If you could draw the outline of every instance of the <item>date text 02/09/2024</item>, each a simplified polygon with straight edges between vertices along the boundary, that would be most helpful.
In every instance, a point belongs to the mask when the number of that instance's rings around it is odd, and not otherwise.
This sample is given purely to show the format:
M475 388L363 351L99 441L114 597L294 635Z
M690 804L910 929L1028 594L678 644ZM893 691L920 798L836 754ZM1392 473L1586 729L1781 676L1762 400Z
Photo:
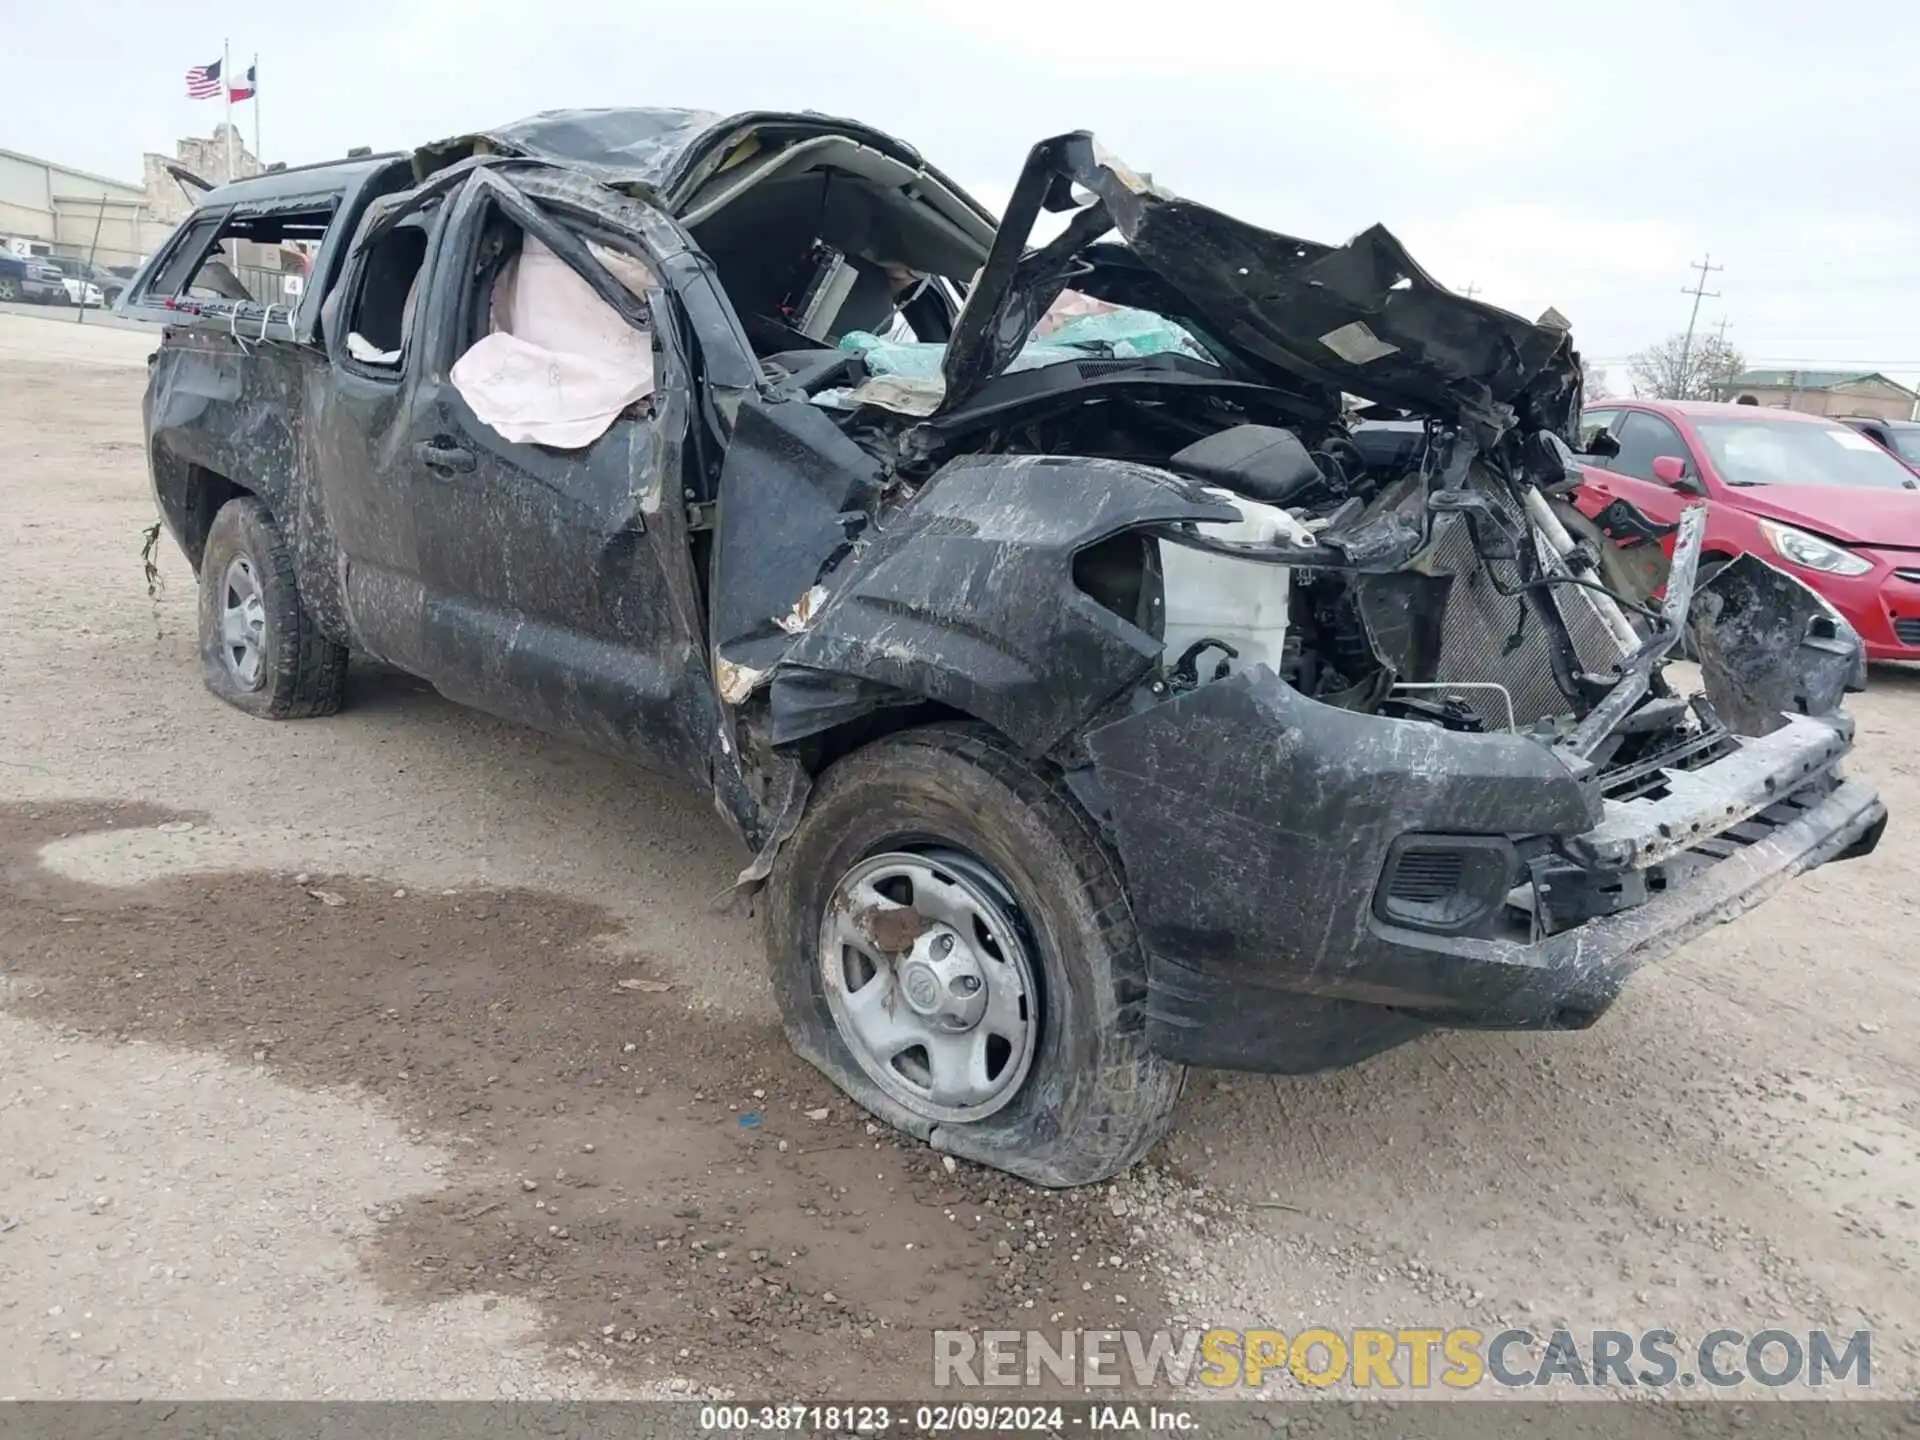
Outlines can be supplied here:
M1116 1433L1162 1432L1195 1433L1198 1427L1191 1409L1131 1404L1072 1404L994 1405L970 1403L913 1404L798 1403L781 1405L712 1405L700 1407L698 1425L702 1433L720 1435L827 1432L860 1434L967 1435L989 1433L1056 1435L1070 1429Z

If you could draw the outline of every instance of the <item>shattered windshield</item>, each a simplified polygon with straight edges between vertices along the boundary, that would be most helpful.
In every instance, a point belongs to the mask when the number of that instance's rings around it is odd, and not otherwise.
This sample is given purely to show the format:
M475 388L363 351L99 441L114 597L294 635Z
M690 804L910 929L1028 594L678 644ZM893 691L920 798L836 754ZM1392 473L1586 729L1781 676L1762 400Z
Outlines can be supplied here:
M1695 419L1694 423L1723 479L1731 486L1786 484L1892 489L1912 486L1912 472L1867 437L1845 426L1781 420Z

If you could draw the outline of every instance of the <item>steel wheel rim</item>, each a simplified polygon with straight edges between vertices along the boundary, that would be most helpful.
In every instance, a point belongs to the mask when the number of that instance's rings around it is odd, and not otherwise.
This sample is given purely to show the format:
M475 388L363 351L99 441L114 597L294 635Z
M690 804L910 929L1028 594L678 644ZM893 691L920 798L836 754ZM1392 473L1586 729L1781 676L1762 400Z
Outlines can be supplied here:
M223 662L229 674L243 689L252 690L260 686L264 673L266 626L263 596L251 559L244 555L236 555L230 562L221 580L220 650Z
M990 1117L1016 1098L1030 1071L1037 1046L1039 998L1031 946L1010 893L987 866L960 851L933 848L922 852L892 851L862 859L834 886L822 919L819 951L823 991L840 1036L866 1075L893 1099L920 1117L942 1123L970 1123Z

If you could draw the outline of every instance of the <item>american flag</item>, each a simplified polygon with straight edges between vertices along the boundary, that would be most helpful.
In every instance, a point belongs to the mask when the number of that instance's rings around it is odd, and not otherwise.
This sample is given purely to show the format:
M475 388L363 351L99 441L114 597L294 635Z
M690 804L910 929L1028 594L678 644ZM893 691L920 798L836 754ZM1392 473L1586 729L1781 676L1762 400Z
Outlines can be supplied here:
M189 98L211 98L221 94L221 80L222 62L217 60L208 65L192 67L186 74L187 91Z

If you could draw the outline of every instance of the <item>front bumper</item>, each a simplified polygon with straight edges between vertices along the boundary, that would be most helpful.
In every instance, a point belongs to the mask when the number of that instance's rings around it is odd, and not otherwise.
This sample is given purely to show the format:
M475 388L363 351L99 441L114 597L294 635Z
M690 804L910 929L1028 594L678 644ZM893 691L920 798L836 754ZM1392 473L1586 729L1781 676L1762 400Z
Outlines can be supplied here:
M1149 1040L1167 1058L1214 1067L1296 1072L1349 1063L1430 1027L1572 1028L1593 1022L1635 969L1758 903L1792 875L1876 844L1887 812L1870 786L1838 779L1837 763L1852 741L1844 714L1802 721L1676 783L1673 801L1607 805L1542 743L1522 736L1464 734L1317 705L1258 667L1100 729L1089 740L1149 961ZM1471 934L1434 934L1383 919L1377 897L1404 836L1486 837L1488 844L1532 846L1561 885L1572 875L1596 896L1616 884L1626 907L1559 931L1503 913Z
M1807 577L1808 582L1823 594L1860 634L1868 658L1881 661L1920 660L1920 552L1856 548L1856 553L1875 564L1871 573L1858 577Z

